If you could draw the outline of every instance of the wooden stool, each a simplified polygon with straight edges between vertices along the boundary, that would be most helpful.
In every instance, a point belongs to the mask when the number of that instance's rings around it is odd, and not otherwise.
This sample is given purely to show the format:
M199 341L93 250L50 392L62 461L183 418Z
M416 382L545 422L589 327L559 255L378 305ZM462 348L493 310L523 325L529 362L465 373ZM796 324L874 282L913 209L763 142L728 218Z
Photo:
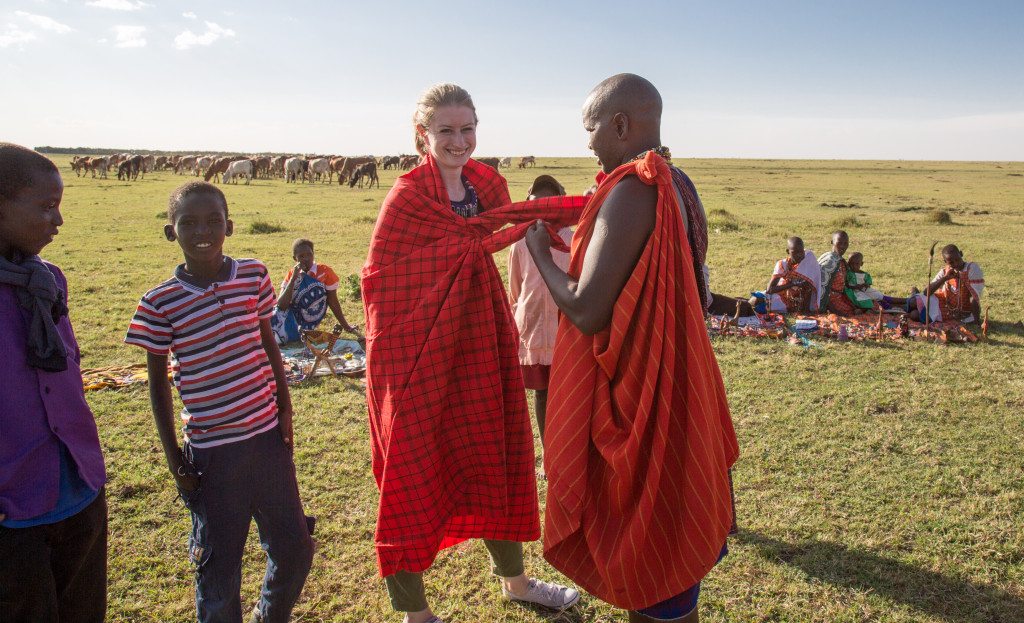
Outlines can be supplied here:
M333 353L333 349L341 334L341 325L335 327L333 331L329 332L316 329L312 330L302 330L300 333L302 341L305 345L315 357L314 362L306 375L310 378L317 369L322 361L326 362L333 376L340 374L335 368L331 358ZM325 343L326 347L318 347L317 343Z

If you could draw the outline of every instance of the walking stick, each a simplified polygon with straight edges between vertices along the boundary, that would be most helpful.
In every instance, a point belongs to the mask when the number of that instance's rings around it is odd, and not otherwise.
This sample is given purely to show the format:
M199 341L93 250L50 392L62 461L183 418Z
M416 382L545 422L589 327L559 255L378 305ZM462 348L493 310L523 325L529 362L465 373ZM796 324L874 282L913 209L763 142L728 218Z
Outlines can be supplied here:
M926 284L925 313L925 333L926 337L930 335L930 303L931 285L933 264L935 247L936 247L939 241L935 241L931 247L929 253L929 262L927 279Z

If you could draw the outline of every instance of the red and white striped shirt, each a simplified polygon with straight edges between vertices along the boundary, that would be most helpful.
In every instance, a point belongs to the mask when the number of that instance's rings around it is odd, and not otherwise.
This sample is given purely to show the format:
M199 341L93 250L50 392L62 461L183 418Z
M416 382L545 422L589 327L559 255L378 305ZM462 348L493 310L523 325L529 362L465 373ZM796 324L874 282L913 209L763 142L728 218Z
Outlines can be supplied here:
M276 385L272 369L262 344L259 323L272 316L276 299L266 266L255 259L226 259L232 264L229 278L203 289L182 280L177 275L150 290L142 297L124 341L159 355L173 354L173 379L184 405L182 416L186 439L195 447L210 447L243 440L274 427L277 422Z

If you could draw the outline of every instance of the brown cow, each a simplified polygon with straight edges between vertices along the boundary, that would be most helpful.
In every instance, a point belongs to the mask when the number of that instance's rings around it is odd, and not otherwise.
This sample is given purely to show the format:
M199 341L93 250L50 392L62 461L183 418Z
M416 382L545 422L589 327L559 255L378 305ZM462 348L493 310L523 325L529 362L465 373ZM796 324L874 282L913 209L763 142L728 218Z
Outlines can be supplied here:
M360 165L372 162L376 165L376 161L374 157L370 156L364 156L362 157L342 157L334 158L330 161L331 171L337 173L339 185L347 183L356 170Z
M355 186L357 181L361 189L363 186L364 178L368 183L368 188L372 188L375 181L379 189L380 186L376 162L368 162L358 166L353 173L349 182L350 189Z
M499 166L500 159L495 157L487 157L485 158L478 158L477 161L481 163L491 167L497 170Z
M416 155L402 155L400 161L400 169L405 170L409 170L415 167L419 164L420 160L420 156Z
M524 168L528 165L532 167L532 166L536 166L536 161L534 156L526 156L522 157L518 165L518 168Z
M220 182L220 177L227 169L230 164L234 159L230 157L222 157L216 159L207 170L204 176L204 180L208 182L216 177L215 182Z

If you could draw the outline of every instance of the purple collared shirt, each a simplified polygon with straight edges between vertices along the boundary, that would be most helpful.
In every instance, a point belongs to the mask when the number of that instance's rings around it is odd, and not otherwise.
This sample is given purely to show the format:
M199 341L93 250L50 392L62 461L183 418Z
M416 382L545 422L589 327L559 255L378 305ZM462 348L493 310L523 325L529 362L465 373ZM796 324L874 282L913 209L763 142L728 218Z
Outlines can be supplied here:
M94 417L85 399L80 369L80 352L68 316L62 317L56 326L67 350L68 368L61 372L49 372L28 366L27 359L28 312L20 306L16 288L0 283L0 514L11 520L31 519L52 510L57 502L59 490L59 442L67 447L83 481L97 491L107 480ZM56 266L46 263L56 279L59 288L67 290L66 278Z

